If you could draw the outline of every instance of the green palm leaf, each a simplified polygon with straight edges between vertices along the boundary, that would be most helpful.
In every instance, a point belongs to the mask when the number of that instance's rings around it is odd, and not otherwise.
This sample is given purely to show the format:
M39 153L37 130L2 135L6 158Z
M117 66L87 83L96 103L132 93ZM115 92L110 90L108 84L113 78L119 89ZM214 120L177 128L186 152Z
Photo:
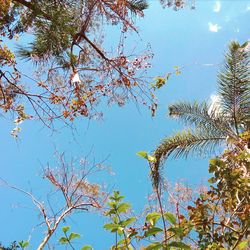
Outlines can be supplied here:
M237 134L250 127L250 87L250 68L249 51L247 51L247 43L241 45L237 42L231 42L229 49L225 56L225 61L224 66L220 72L218 76L219 93L221 96L221 104L223 109L224 115L227 115L231 121L231 123L235 130Z
M226 132L229 136L234 137L235 135L234 131L231 129L230 125L226 119L221 112L220 107L209 105L205 102L200 103L196 102L192 103L184 102L181 102L174 104L169 107L169 113L170 117L179 119L189 126L196 128L204 129L216 132L219 130L224 134Z
M161 168L162 164L166 158L170 155L175 158L182 157L182 156L187 157L190 153L195 154L200 156L203 155L208 154L214 151L217 146L221 144L225 141L227 135L219 130L217 132L205 129L199 129L193 130L189 129L177 133L169 137L164 138L160 144L154 152L154 156L156 160L152 165L151 172L152 177L153 181L153 185L156 187L158 186L161 179Z
M227 142L240 140L239 134L250 129L250 69L249 50L247 50L248 43L241 45L237 42L232 41L229 46L229 49L225 56L225 63L218 76L219 94L219 102L215 105L209 105L205 102L201 103L195 102L191 104L187 102L181 102L174 104L169 107L169 113L171 117L179 119L190 127L186 130L175 134L162 140L154 152L155 161L151 166L151 173L154 187L158 187L161 177L161 167L163 163L168 156L179 157L183 156L186 157L191 153L201 154L213 152L217 145L227 140Z

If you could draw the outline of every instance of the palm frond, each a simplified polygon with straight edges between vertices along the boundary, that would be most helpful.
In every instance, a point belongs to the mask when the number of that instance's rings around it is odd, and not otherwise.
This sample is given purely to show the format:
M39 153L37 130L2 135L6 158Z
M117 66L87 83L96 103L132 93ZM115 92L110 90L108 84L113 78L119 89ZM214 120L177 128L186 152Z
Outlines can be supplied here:
M156 188L158 186L161 179L161 167L163 163L170 155L175 158L183 156L186 157L190 154L195 153L199 155L209 154L214 151L215 147L222 143L226 138L226 137L222 132L218 131L216 133L209 130L203 129L198 129L194 130L188 129L190 130L185 130L175 134L170 137L166 137L158 146L154 152L155 161L152 165L152 178L153 184Z
M169 106L169 113L170 117L179 119L185 123L185 124L198 129L204 129L209 130L216 133L219 131L218 130L225 134L226 133L233 138L234 134L234 131L232 131L230 125L221 112L220 107L216 106L209 105L205 102L200 103L196 102L192 103L184 102L180 102Z
M233 41L229 46L229 50L225 56L225 62L224 66L220 72L218 76L219 94L220 92L222 103L222 107L225 114L230 117L233 126L237 134L241 132L250 127L250 119L249 121L250 113L250 68L249 51L246 50L247 43L241 45L237 42ZM245 128L241 129L242 124Z
M148 8L148 4L146 0L127 0L127 5L130 10L133 14L137 14L138 12L142 12L144 10Z

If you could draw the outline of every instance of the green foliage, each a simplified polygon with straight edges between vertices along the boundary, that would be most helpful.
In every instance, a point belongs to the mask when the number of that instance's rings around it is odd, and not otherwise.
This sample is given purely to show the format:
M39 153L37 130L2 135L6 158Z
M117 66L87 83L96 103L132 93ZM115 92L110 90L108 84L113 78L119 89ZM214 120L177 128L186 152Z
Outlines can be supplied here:
M196 200L195 205L188 207L189 211L190 219L195 227L195 231L198 233L199 245L201 249L247 249L249 242L247 241L250 230L249 208L250 198L250 177L249 179L250 166L249 162L250 156L249 150L244 149L248 142L243 140L232 149L230 150L226 150L220 157L210 160L209 172L213 174L213 177L209 180L213 185L210 186L210 190L204 193Z
M146 218L146 222L147 221L153 226L155 225L157 221L161 218L161 214L157 212L152 212L154 213L147 214Z
M152 174L153 178L153 184L155 187L159 186L161 167L166 158L171 155L175 157L186 156L193 152L199 155L214 152L215 147L226 141L232 144L239 140L239 134L249 130L250 104L250 67L249 52L246 48L248 42L242 45L234 41L229 44L229 49L225 56L224 68L219 72L218 79L218 84L219 90L217 103L210 103L212 104L193 102L195 103L181 102L169 106L169 113L171 117L179 119L189 126L189 128L172 136L164 138L160 144L156 149L154 153L155 163L153 167L151 167L151 171L156 171ZM176 68L177 72L180 69Z
M21 247L15 242L17 241L15 241L11 243L9 247L4 247L0 242L0 250L17 250Z
M81 235L79 233L71 232L69 234L70 227L68 226L64 226L63 228L62 226L62 231L64 234L65 235L59 238L59 243L63 245L68 245L73 249L74 240L77 239L81 238ZM92 247L88 245L81 247L81 250L91 250L92 248Z
M19 242L18 241L18 245L22 248L20 249L25 249L29 246L29 242L27 241L23 241L23 240Z
M109 198L110 200L108 203L109 209L106 213L106 216L109 216L111 220L111 223L104 224L104 228L112 233L114 233L120 237L122 236L122 237L119 242L116 242L116 245L117 249L128 249L130 248L131 234L129 236L125 231L125 230L131 223L135 221L135 217L131 217L124 219L121 218L122 215L127 213L130 206L128 203L121 202L124 198L125 197L120 195L119 191L114 191L113 195Z
M188 245L182 242L183 238L189 233L184 232L185 230L185 225L176 224L177 220L174 214L168 212L164 213L164 218L169 221L170 225L168 229L168 242L162 239L164 234L163 224L159 221L162 217L161 213L157 212L148 213L145 217L145 222L143 226L135 227L137 226L131 226L131 223L138 223L138 218L132 217L124 218L128 214L128 210L119 211L120 204L125 207L131 207L126 203L122 202L124 197L120 195L119 191L115 191L113 195L110 198L110 202L108 202L109 209L105 215L110 217L111 222L105 224L104 227L107 230L116 235L115 245L112 246L111 249L137 249L145 240L150 242L148 245L141 249L178 249L178 247L181 249L190 249ZM124 206L125 203L128 206Z
M27 241L22 241L24 240L18 242L18 243L15 241L11 243L9 247L4 247L0 242L0 250L16 250L20 249L24 250L27 249L28 245L29 247L29 242Z
M155 90L162 88L168 81L171 76L171 75L175 74L177 76L181 75L181 71L179 66L174 66L174 72L167 73L165 77L163 77L159 76L154 78L154 82L152 84L151 82L151 87Z
M174 215L172 213L166 212L165 214L164 212L164 216L171 224L175 225L173 224L176 224L176 219Z
M144 158L150 162L155 162L156 160L154 156L148 154L148 153L144 151L141 151L137 152L137 155L143 158Z
M247 49L248 42L241 45L238 42L232 41L229 46L229 51L225 55L225 60L224 67L219 73L218 79L219 93L221 97L221 106L223 109L224 118L226 116L228 121L238 134L239 133L250 129L250 86L249 68L250 62L249 52Z
M92 246L87 245L87 246L82 247L81 250L92 250L93 249Z
M172 242L168 244L168 248L169 246L171 250L171 247L175 249L190 250L191 250L190 246L189 246L186 244L182 242Z
M69 231L70 227L68 226L64 226L66 227L62 227L62 231L65 233L67 233Z

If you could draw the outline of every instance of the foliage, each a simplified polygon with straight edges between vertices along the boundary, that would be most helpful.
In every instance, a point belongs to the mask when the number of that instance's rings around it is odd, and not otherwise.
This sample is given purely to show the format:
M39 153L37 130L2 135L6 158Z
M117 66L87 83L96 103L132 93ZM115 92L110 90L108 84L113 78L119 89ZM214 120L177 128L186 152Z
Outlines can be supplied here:
M110 103L116 103L121 106L131 99L150 105L155 101L148 95L150 91L144 78L145 72L150 65L147 61L153 56L149 49L141 55L131 56L124 53L124 34L129 31L137 32L134 22L134 16L143 16L143 10L148 6L146 0L109 1L105 0L77 1L51 1L45 0L39 1L13 0L4 2L0 8L0 33L5 39L0 41L0 87L1 92L0 99L0 108L5 112L12 112L16 113L19 106L23 105L30 110L31 115L25 115L22 120L38 118L47 126L51 127L51 122L55 119L68 119L72 122L77 116L92 117L100 117L101 113L96 110L95 106L105 98ZM118 54L113 54L102 46L103 38L99 35L107 25L119 25L121 32L121 39L117 46ZM35 77L25 74L19 70L15 58L18 54L23 59L33 61L38 68ZM19 46L18 52L13 53L6 45L10 41L28 33L32 32L31 42L25 47ZM14 137L18 134L18 129L14 129ZM36 82L36 87L31 86L31 82ZM25 86L23 81L28 82ZM137 95L138 91L142 93Z
M69 245L73 250L75 249L73 245L74 239L80 238L81 236L80 234L72 232L68 235L68 230L69 232L70 228L69 226L65 226L63 227L62 228L62 232L64 233L64 237L63 235L59 240L59 243L63 245ZM83 250L90 250L93 248L90 246L84 246L80 249Z
M86 178L97 164L88 168L82 163L79 169L72 165L65 163L63 154L60 159L60 167L52 169L49 165L44 172L44 176L54 188L56 194L61 195L61 204L51 205L49 194L47 207L44 201L39 201L33 194L5 183L10 187L28 195L38 210L46 229L45 233L37 249L43 250L62 222L74 212L105 209L105 216L110 219L103 228L115 235L115 241L111 249L164 249L168 250L185 249L246 250L250 248L250 175L250 122L249 53L246 49L248 44L241 45L236 42L232 42L226 55L224 67L218 74L218 102L213 104L180 102L169 107L170 116L182 119L189 128L170 137L165 138L152 155L140 150L137 155L147 160L149 164L156 204L151 210L145 210L141 217L132 215L131 205L126 203L118 191L114 191L107 204L108 208L103 208L108 196L99 184L89 182ZM123 53L123 38L118 46L119 56L112 56L101 46L101 42L94 37L102 25L110 24L114 25L121 24L122 34L130 30L136 31L133 20L134 15L142 16L147 4L144 0L126 0L116 1L102 0L80 1L50 1L0 0L0 34L10 40L31 29L34 33L34 38L28 47L19 47L19 54L23 59L31 60L40 66L50 65L37 78L37 87L42 88L42 94L29 92L27 86L20 85L20 79L23 74L18 70L14 53L0 39L0 107L5 112L13 111L17 115L12 135L16 137L20 130L19 123L34 117L25 113L25 107L20 100L20 96L25 96L39 118L47 124L41 115L47 115L50 121L58 117L73 120L79 115L90 116L91 109L100 101L99 96L108 97L110 102L114 101L122 106L130 98L139 101L132 89L139 87L144 95L148 89L143 88L144 80L136 75L136 71L146 69L149 65L143 62L152 56L146 55L132 59ZM211 152L222 142L227 144L227 149L220 155L210 160L209 171L212 176L208 181L210 185L208 190L201 192L193 201L189 195L189 190L176 190L174 195L161 185L161 165L167 156L171 155L175 157L186 156L193 152L203 153ZM78 233L71 232L69 226L63 226L62 230L63 236L59 238L59 243L74 250L74 241L82 236ZM168 73L165 77L157 76L151 86L153 90L163 88L172 73ZM176 0L159 1L164 5L178 10L184 7L188 1ZM28 241L13 242L9 247L3 247L0 243L0 249L7 250L26 249L29 245ZM163 198L165 191L172 200L173 212L168 209ZM154 102L150 108L153 114L158 106ZM174 74L181 75L180 68L176 66ZM83 246L81 250L93 249L91 246ZM47 71L47 79L41 79Z
M218 84L219 92L217 97L218 101L214 103L208 104L206 102L200 103L196 102L192 103L185 102L181 102L174 104L169 107L169 116L179 119L185 123L189 128L177 133L172 136L164 138L154 152L154 156L156 160L152 167L155 173L151 174L157 178L153 183L159 185L161 166L166 158L171 155L174 157L186 156L192 153L197 153L197 155L214 152L215 147L224 143L233 144L240 139L239 134L249 130L250 104L250 67L249 52L247 48L247 42L241 45L234 41L229 44L229 49L225 56L225 61L224 66L218 74Z
M125 216L130 208L129 204L123 202L124 196L121 196L119 192L115 191L111 197L109 203L108 202L109 209L106 213L106 216L109 216L112 221L104 225L105 229L115 234L115 245L112 246L111 249L137 249L141 245L142 249L191 249L188 245L183 242L182 240L185 234L184 232L185 230L180 223L178 225L175 215L169 212L165 212L163 215L159 212L147 213L144 219L144 224L141 226L135 226L135 223L138 219L135 217L125 217ZM159 222L160 217L164 220L168 221L169 225L167 232L167 238L161 236L164 234L165 229L162 228L163 224ZM144 242L150 242L146 247ZM133 222L134 226L132 224Z
M247 144L247 140L242 140L241 144L242 148L241 150L238 146L230 150L226 150L221 156L210 160L209 171L214 175L208 180L212 184L209 190L201 195L195 202L195 205L188 207L190 219L192 222L198 235L198 239L199 249L246 249L249 245L250 223L249 215L250 213L249 207L250 199L250 180L249 176L250 168L250 151L245 147Z
M29 119L39 119L48 127L52 127L52 122L56 119L61 119L67 123L79 117L98 118L102 117L102 111L97 109L99 103L106 99L109 104L117 104L122 107L129 99L145 105L151 110L153 117L157 108L156 100L146 76L147 70L151 65L149 61L153 55L150 48L146 48L141 54L129 54L125 48L126 33L130 31L138 33L135 23L135 17L143 17L144 11L148 6L148 2L144 0L121 0L117 1L103 0L72 0L54 1L0 0L0 34L3 38L0 42L0 107L3 113L13 113L19 122L13 130L12 135L17 138L20 129L19 124L23 121ZM103 46L105 38L104 29L109 25L116 25L120 31L120 38L114 53ZM17 56L27 61L32 61L37 69L32 76L24 74L16 60ZM160 1L163 6L177 10L189 5L190 0ZM152 87L157 89L164 85L166 80L158 76ZM14 38L18 43L18 51L12 52L8 46ZM24 47L18 38L23 36L29 37L30 41ZM24 117L19 116L17 108L24 105ZM180 72L176 67L176 74Z
M13 241L9 247L6 247L2 246L1 242L0 245L0 250L15 250L20 249L24 250L25 249L29 246L29 242L27 241L19 241L18 244L15 240L14 243Z
M154 214L155 218L160 218L161 214L165 214L162 197L163 179L160 166L165 158L171 155L175 157L184 156L194 152L200 154L213 151L220 142L227 142L227 148L222 155L210 160L209 171L213 176L208 181L211 185L209 190L201 192L194 202L190 201L181 214L179 208L179 200L175 201L177 217L183 226L174 232L182 232L181 239L185 236L192 242L192 249L248 249L250 245L249 237L250 233L250 212L249 208L250 186L249 177L250 163L250 133L249 129L250 101L250 90L249 53L246 42L242 45L236 42L231 42L228 52L225 56L225 64L218 76L219 93L217 102L211 104L195 102L191 104L187 102L180 102L169 107L170 116L181 119L189 128L164 139L152 156L142 150L136 154L146 159L149 163L153 186L157 202L161 213ZM158 242L153 243L157 250ZM197 235L192 240L191 235Z

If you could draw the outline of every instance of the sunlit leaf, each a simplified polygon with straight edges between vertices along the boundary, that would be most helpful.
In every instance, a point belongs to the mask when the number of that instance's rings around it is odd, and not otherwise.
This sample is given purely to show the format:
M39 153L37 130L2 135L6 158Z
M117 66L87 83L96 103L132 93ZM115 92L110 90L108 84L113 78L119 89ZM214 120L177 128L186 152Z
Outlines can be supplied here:
M152 235L157 235L155 234L159 233L163 231L161 228L155 227L151 227L153 228L149 228L144 234L145 237L148 237Z
M70 227L68 226L64 226L63 228L62 226L62 230L65 234L68 230L69 232Z
M153 212L155 213L151 213L146 216L146 221L149 221L151 225L155 225L157 221L158 221L161 216L161 214L157 212Z
M140 151L136 153L136 155L141 157L147 159L148 154L146 154L148 153L144 151Z
M175 224L176 222L176 217L171 213L168 212L164 213L164 215L165 219L169 221L171 224Z
M70 232L69 239L70 240L72 240L76 238L80 238L82 236L80 234L72 232L71 234Z
M61 237L59 240L60 243L63 244L68 244L68 239L65 237Z
M178 249L187 250L191 250L191 247L182 242L172 242L167 245L170 247L174 247Z
M80 249L83 250L92 250L93 249L92 246L88 245L84 246Z

